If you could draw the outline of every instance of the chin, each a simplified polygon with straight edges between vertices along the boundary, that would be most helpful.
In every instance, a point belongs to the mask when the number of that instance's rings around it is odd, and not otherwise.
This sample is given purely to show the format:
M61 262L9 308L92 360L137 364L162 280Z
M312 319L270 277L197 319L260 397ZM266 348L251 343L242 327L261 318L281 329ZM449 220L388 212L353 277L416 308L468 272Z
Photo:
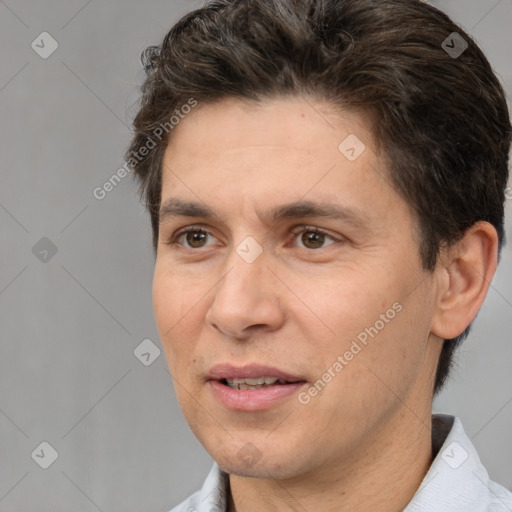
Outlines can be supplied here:
M296 475L292 468L287 465L284 468L283 464L266 462L268 463L261 462L254 464L242 462L238 460L226 460L224 461L220 460L216 463L226 472L241 477L271 479L281 480L290 478Z
M225 472L242 477L259 478L285 479L292 478L304 471L301 460L303 458L298 458L296 452L290 449L287 453L276 452L276 444L269 446L262 451L258 450L252 443L247 442L237 449L225 450L218 451L218 445L215 450L209 451L210 455Z

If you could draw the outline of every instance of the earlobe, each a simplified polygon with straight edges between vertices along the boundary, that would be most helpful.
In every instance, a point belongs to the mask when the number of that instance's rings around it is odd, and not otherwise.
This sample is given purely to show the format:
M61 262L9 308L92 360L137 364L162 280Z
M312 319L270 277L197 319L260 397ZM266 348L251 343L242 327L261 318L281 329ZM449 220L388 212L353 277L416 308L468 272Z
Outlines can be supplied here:
M489 222L481 221L471 226L460 241L446 249L440 257L440 266L435 272L439 272L440 282L436 311L432 321L431 333L444 339L450 339L460 335L475 317L485 298L497 266L498 238L496 230Z

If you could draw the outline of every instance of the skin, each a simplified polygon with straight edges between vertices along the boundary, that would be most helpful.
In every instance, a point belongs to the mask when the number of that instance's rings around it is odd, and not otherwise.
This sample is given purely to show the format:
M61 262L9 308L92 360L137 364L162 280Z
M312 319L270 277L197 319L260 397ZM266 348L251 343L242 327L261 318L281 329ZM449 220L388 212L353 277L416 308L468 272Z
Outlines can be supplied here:
M220 218L169 217L161 221L153 288L155 317L180 406L195 435L230 478L229 510L238 512L295 510L381 512L402 510L412 498L432 462L430 421L435 370L443 339L458 336L477 314L496 267L497 238L495 229L487 222L476 223L459 243L442 250L434 273L421 268L415 217L408 205L391 186L382 156L376 153L369 120L357 113L336 113L327 103L308 97L266 99L257 105L230 99L198 107L173 130L163 163L162 205L171 197L209 205ZM224 361L240 366L255 362L274 366L314 383L348 350L358 334L374 324L396 302L402 309L306 406L292 395L264 412L229 411L215 399L205 376L213 365ZM358 210L365 219L358 227L344 220L313 217L287 219L274 223L262 215L267 209L298 200L334 202ZM366 146L364 153L350 162L337 148L349 134L355 134ZM254 238L264 251L250 264L235 249L248 235ZM174 245L167 243L180 228L198 225L209 234L202 240L183 234ZM244 459L238 451L249 448L257 455L252 462ZM316 239L307 226L324 230L327 234Z

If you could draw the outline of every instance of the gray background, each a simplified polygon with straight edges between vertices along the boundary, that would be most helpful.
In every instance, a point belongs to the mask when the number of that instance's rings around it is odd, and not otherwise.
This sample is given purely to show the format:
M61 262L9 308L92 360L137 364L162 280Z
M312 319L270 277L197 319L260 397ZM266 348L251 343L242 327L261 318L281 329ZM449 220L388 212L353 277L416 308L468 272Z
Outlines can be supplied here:
M157 44L176 20L201 2L179 1L10 0L0 3L0 47L3 53L0 73L1 161L0 216L1 229L0 270L0 317L1 339L0 376L0 511L39 511L166 511L201 486L212 460L191 433L177 405L163 353L147 367L134 354L134 349L148 337L161 348L154 322L151 299L152 255L149 223L131 177L126 178L101 201L93 198L92 189L101 186L123 163L122 156L129 140L127 108L136 100L140 53L148 44ZM476 321L470 337L459 352L458 365L449 386L435 402L435 410L459 415L493 479L512 489L512 343L512 245L507 246L485 304ZM512 89L512 3L508 0L455 0L435 3L474 35L502 80L510 97ZM58 42L58 49L44 60L30 45L45 30ZM49 450L32 452L45 440L58 451L58 459L46 470L35 462L49 459ZM45 241L40 242L38 258L31 249L43 236L51 240L58 252L44 255ZM507 236L512 239L512 200L507 201Z

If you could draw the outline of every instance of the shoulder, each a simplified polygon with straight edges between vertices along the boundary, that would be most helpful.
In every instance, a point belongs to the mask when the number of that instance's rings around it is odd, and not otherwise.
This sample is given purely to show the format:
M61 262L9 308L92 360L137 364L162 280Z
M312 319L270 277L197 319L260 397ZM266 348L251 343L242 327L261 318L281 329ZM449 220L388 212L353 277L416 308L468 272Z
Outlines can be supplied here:
M512 512L512 492L507 489L496 482L490 481L488 487L490 492L491 502L489 506L488 512Z
M197 491L194 493L179 504L172 508L169 512L198 512L198 507L201 500L200 493L201 495L201 491Z
M432 435L434 460L419 489L406 509L406 512L423 512L435 510L437 512L512 512L512 493L499 484L491 480L479 457L475 447L465 432L459 417L444 415L434 415L432 423Z

